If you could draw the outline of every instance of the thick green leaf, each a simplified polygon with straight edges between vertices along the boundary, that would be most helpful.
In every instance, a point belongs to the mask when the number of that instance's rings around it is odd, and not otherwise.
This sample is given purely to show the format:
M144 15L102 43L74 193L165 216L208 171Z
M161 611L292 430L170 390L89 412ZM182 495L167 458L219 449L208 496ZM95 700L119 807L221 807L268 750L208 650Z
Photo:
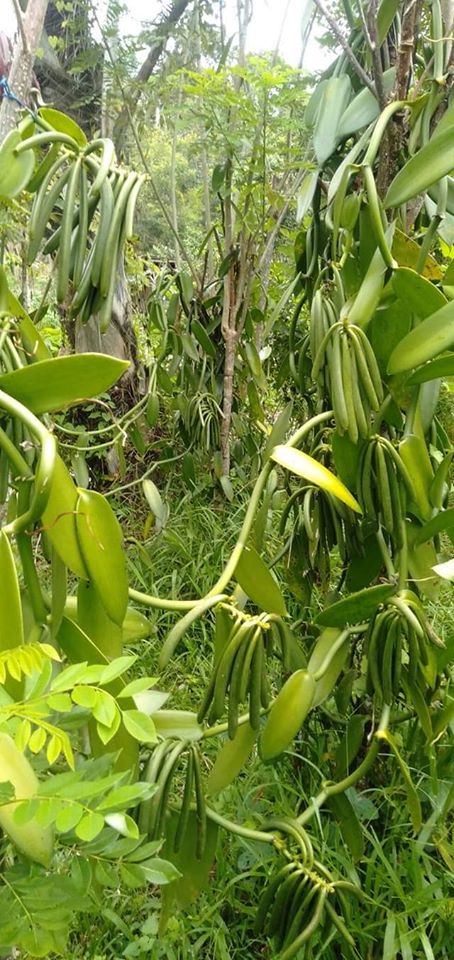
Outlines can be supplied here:
M450 353L427 363L414 372L406 383L410 386L419 384L445 377L454 377L454 353Z
M346 661L349 651L349 644L345 641L333 656L329 665L320 678L316 682L312 707L319 706L332 692ZM341 633L339 629L325 628L317 639L307 665L308 672L314 675L319 671L327 657L331 652L334 645L339 638Z
M327 801L327 805L337 821L344 841L348 847L354 860L359 860L362 856L364 852L364 838L360 823L356 813L349 799L345 793L330 796Z
M331 444L335 468L340 478L347 487L355 487L356 483L358 465L361 451L359 445L352 442L346 433L342 435L335 431L332 435Z
M92 663L100 663L107 662L107 657L73 620L66 617L63 617L56 639L59 646L66 656L70 663L75 664L82 662Z
M378 247L372 257L355 299L351 305L347 304L342 308L341 317L345 315L351 324L357 324L364 329L367 327L379 303L384 283L387 266ZM393 224L386 230L386 238L389 244L392 238Z
M9 541L5 533L0 529L0 651L20 646L24 643L23 619L19 585L15 562Z
M354 97L341 117L337 130L337 139L343 139L371 123L380 114L380 108L377 99L371 91L365 87ZM389 94L394 84L396 71L394 66L383 72L383 86L386 94Z
M273 449L285 440L291 422L293 407L293 403L291 400L281 412L274 423L266 443L263 454L264 460L268 459Z
M351 772L353 764L363 742L365 726L368 718L355 713L348 721L344 734L335 752L336 776L340 779L347 775Z
M377 14L377 25L378 43L380 47L385 39L399 8L399 0L381 0Z
M88 573L80 549L76 533L75 519L78 497L78 491L62 459L57 455L54 471L52 476L49 499L42 515L42 524L51 543L67 567L80 578L88 578Z
M454 507L445 510L441 511L435 516L417 530L415 541L420 544L430 540L435 536L444 531L454 529Z
M33 149L25 150L19 154L14 153L16 149L22 141L21 133L17 130L12 130L5 138L0 147L0 198L11 200L25 189L33 173L35 162L35 155Z
M264 762L272 761L288 748L300 729L313 704L316 690L316 684L312 675L308 670L297 670L286 681L273 703L265 724L261 732L259 743L260 756Z
M346 579L346 586L349 591L359 591L368 586L371 582L377 578L383 566L383 557L376 537L374 534L364 539L363 544L354 547L350 553L350 562L347 570Z
M310 208L314 195L318 179L318 170L306 173L297 196L297 223L300 223Z
M388 374L394 374L404 372L414 368L437 356L454 345L454 301L451 301L423 321L408 334L395 348L388 363Z
M304 117L304 121L306 126L310 127L314 126L319 115L323 101L324 92L328 83L328 79L322 79L316 86L306 106Z
M407 267L399 267L393 274L392 284L395 292L405 306L421 318L426 318L446 305L446 298L440 290L432 283L414 270Z
M87 138L84 132L75 121L64 113L49 107L42 107L39 112L42 119L57 131L73 138L80 147L84 148L87 144Z
M108 616L121 627L125 618L128 602L128 581L121 528L107 500L100 494L93 491L80 490L77 503L76 528L79 545L87 571L97 591Z
M310 456L299 450L283 445L279 445L272 450L271 458L286 469L320 487L339 499L356 512L361 513L361 507L344 484L324 466Z
M207 780L207 795L213 795L219 793L227 787L238 775L251 754L257 734L247 722L239 726L233 740L227 739L221 746Z
M368 619L374 614L378 606L390 598L396 591L396 586L388 584L379 584L353 594L328 607L317 616L316 623L325 626L343 628L349 624L355 624Z
M122 639L122 628L108 616L99 596L98 592L91 581L80 580L78 585L77 596L77 620L80 627L106 656L110 658L116 658L121 656L123 646Z
M345 74L341 76L329 78L324 87L313 134L313 143L318 164L322 166L334 151L338 142L337 130L339 122L351 97L351 83L349 77Z
M286 616L285 602L277 582L255 549L251 547L244 547L234 573L235 578L249 598L263 610L282 616Z
M108 390L123 374L129 368L129 363L103 354L89 353L57 357L41 361L0 376L0 388L22 403L36 414L60 410L70 405L96 396Z
M406 163L393 180L385 198L385 207L396 207L419 194L424 193L431 185L452 172L454 166L453 149L453 127L449 127L434 137L413 156Z

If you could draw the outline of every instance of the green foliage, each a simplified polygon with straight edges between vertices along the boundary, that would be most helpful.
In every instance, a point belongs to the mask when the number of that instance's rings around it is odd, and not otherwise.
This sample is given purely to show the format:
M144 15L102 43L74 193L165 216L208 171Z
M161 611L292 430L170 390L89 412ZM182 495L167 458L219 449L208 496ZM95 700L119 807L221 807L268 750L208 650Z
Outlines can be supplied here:
M96 911L112 897L102 916L121 930L123 957L155 950L162 956L228 956L228 939L206 934L214 907L206 906L204 926L181 920L182 947L175 933L175 908L193 909L192 902L211 882L215 858L222 924L234 928L243 955L262 955L264 939L280 957L448 958L453 858L448 829L454 800L448 772L452 753L451 634L435 606L443 578L453 578L449 544L452 448L437 415L441 375L449 375L451 273L445 270L437 237L443 217L450 217L448 49L437 4L432 5L431 40L415 57L416 98L401 90L402 70L371 68L365 22L347 11L356 65L343 53L313 92L304 117L311 138L293 265L270 287L277 226L289 210L284 176L300 161L292 141L301 119L301 83L282 65L252 59L246 66L179 73L169 95L184 95L212 172L210 204L204 198L206 265L190 262L157 273L143 345L151 366L147 395L118 421L85 432L97 450L130 434L140 458L147 454L142 431L160 428L162 406L173 410L180 434L179 448L162 457L156 483L140 475L144 524L134 519L134 546L128 552L114 509L103 494L76 485L56 443L51 415L109 387L125 367L102 356L51 358L37 328L1 275L0 459L2 514L0 573L9 593L0 601L0 745L2 850L0 944L40 956L65 952L72 914ZM42 134L27 120L0 156L9 159L6 200L33 192L30 260L42 248L56 255L56 299L83 320L101 307L100 331L110 317L116 261L131 230L140 177L118 169L108 140L88 144L75 122L47 110L40 118ZM159 922L144 917L137 943L116 899L119 890L165 885ZM402 25L393 8L379 17L387 61ZM273 345L279 345L278 402L274 426L267 424ZM204 503L208 487L205 453L227 502ZM165 460L181 459L184 490L166 477ZM176 232L174 136L170 155L172 227ZM237 433L236 469L229 478L230 424ZM153 610L154 626L130 610L129 600ZM218 841L224 831L238 836L242 853ZM408 203L425 190L436 207ZM392 183L389 156L401 166ZM154 689L158 672L170 692ZM60 416L59 430L78 435ZM71 451L86 452L80 435ZM128 500L122 514L133 525Z

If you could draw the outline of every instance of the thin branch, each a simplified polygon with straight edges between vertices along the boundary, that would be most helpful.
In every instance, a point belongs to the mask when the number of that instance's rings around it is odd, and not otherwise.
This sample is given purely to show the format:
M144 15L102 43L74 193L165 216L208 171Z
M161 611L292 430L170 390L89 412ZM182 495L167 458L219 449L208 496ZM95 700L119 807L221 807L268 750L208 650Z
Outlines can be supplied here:
M362 82L371 92L375 96L377 96L375 85L369 77L356 57L353 51L348 43L345 39L336 21L327 10L322 0L314 0L315 4L322 15L326 20L341 46L355 71Z
M377 24L377 0L370 0L368 11L368 40L371 52L376 93L381 112L386 107L386 96L383 83L383 70L378 39Z
M19 30L21 37L23 49L26 54L30 53L29 52L29 47L28 40L25 29L23 16L21 8L19 4L19 0L13 0L13 4L17 22Z

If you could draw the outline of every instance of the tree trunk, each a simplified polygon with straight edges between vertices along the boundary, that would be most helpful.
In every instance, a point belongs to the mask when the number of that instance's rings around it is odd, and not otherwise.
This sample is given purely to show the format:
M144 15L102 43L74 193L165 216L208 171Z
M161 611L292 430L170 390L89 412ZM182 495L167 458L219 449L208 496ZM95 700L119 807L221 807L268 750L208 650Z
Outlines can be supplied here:
M115 122L113 132L113 138L118 155L121 157L124 152L126 135L131 118L135 113L141 97L145 89L145 85L152 74L162 54L175 26L185 12L190 0L173 0L167 15L156 28L155 35L155 41L152 45L146 58L139 70L134 84L143 85L142 89L126 96L124 104Z
M18 36L14 47L12 64L8 79L12 91L19 100L26 103L30 94L35 56L39 45L48 4L48 0L29 0L26 11L19 26ZM14 102L4 97L0 110L0 143L15 125L19 106Z

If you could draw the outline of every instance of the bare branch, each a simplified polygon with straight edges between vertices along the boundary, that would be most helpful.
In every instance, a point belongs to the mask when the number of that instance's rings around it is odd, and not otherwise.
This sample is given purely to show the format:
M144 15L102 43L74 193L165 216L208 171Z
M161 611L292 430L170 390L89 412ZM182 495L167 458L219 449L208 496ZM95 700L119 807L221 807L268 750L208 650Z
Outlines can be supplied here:
M375 85L369 77L356 57L350 46L343 36L341 31L336 21L327 10L322 0L314 0L315 4L327 22L343 49L357 75L365 86L371 91L374 96L377 96Z
M381 112L386 107L386 97L383 82L383 71L377 32L377 0L370 0L368 11L368 40L370 47L372 57L374 77L377 98Z
M19 4L18 0L13 0L13 4L16 16L18 26L22 41L23 49L27 55L29 51L28 40L25 29L23 15L21 8Z

